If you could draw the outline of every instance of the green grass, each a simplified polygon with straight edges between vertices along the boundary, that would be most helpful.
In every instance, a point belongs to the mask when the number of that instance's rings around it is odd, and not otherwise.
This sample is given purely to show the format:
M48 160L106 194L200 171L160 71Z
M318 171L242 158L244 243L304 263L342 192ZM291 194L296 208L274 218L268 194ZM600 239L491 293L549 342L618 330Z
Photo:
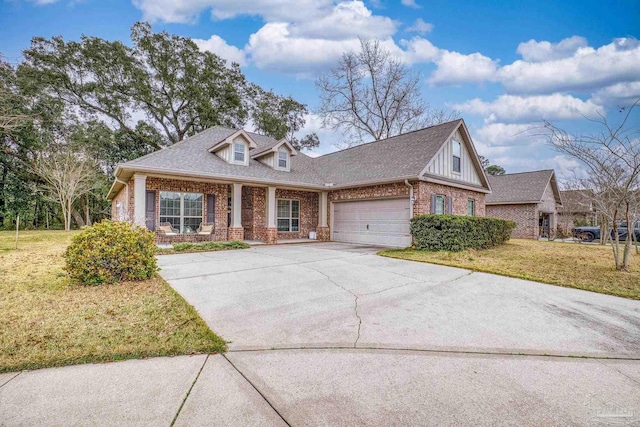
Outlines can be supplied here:
M506 244L494 248L482 250L468 250L460 252L431 252L408 249L380 251L379 255L396 258L445 265L546 283L635 299L640 299L640 255L632 254L630 272L616 271L611 246L587 245L568 243L513 239Z
M14 249L15 232L0 232L0 347L0 372L14 371L64 365L157 356L218 352L225 351L225 342L211 331L193 308L165 282L158 276L146 281L96 286L73 285L63 270L64 261L62 255L74 232L54 231L26 231L20 233L18 249Z
M244 242L238 241L226 241L218 242L208 241L210 242L194 243L186 242L174 243L172 248L158 248L156 252L158 254L188 253L195 252L200 252L217 251L239 249L245 249L250 248L250 245Z

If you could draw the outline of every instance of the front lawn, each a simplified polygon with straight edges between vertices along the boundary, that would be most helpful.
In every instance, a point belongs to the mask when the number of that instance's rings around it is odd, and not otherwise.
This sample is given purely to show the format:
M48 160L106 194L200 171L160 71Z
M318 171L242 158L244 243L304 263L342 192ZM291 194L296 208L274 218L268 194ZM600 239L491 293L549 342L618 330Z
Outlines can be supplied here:
M30 231L21 233L18 249L14 249L15 232L0 232L0 372L73 364L146 357L224 351L226 343L209 329L194 309L165 282L158 277L142 282L88 287L71 284L63 270L64 261L62 255L73 234L61 231Z
M631 260L631 272L616 272L611 246L585 245L581 244L514 239L499 247L482 250L469 250L455 253L449 252L430 252L407 249L380 251L380 255L396 258L451 266L569 287L635 299L640 299L640 255L636 255L634 250Z

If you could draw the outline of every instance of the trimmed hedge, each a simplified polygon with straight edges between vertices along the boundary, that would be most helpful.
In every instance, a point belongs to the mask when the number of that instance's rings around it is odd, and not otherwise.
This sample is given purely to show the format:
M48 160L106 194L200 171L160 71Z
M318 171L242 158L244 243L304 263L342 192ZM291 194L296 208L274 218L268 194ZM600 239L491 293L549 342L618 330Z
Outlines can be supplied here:
M410 229L417 249L433 251L445 251L456 252L468 249L482 249L496 246L504 243L510 239L512 230L517 226L515 222L492 218L466 216L429 214L417 216L411 219Z
M128 281L135 281L148 279L158 270L155 256L156 246L153 233L142 227L136 226L126 222L114 222L106 220L92 226L86 227L78 234L74 236L64 255L66 262L66 270L73 281L87 285L95 285Z

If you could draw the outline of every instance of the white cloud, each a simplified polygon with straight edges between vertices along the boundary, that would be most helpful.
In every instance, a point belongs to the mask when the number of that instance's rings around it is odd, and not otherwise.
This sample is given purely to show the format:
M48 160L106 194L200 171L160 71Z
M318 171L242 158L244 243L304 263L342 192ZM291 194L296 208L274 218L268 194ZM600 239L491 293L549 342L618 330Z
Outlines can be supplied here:
M409 32L414 32L422 34L430 33L433 29L433 24L425 22L422 18L418 18L414 23L413 25L409 26L406 30Z
M133 0L134 5L143 12L143 18L151 22L158 21L173 23L187 23L195 21L206 10L210 10L213 17L217 19L227 19L242 15L260 16L268 21L293 21L301 19L312 20L324 15L326 11L331 9L333 0L255 0L249 1L227 0Z
M401 40L400 45L404 50L397 46L391 41L388 47L397 58L409 64L424 62L432 62L438 60L441 55L441 50L436 47L428 40L421 37L415 37L409 40Z
M636 82L620 83L597 90L592 96L591 100L595 103L608 106L627 106L631 105L640 98L640 81L634 81Z
M401 4L407 7L413 8L417 9L422 7L421 6L417 4L415 0L401 0Z
M222 38L216 35L212 35L208 40L200 39L192 39L196 44L200 50L213 52L229 62L235 62L242 66L246 65L247 61L243 50L229 44Z
M389 37L396 32L396 23L388 17L373 15L371 11L366 7L362 1L344 1L335 5L331 12L320 18L291 24L289 29L292 36L338 40L358 37L384 39Z
M477 83L494 79L498 68L498 63L490 58L479 53L475 53L467 55L456 52L448 51L444 50L436 61L437 69L433 72L429 78L429 82L433 84L448 84L453 85L472 82Z
M596 49L589 47L579 48L573 56L541 62L517 61L501 68L498 74L499 79L508 91L518 93L549 93L565 91L590 91L623 82L637 81L640 71L640 44L636 38L619 38L609 44Z
M569 57L574 55L578 49L588 47L587 41L584 37L576 36L564 39L557 43L552 43L548 41L537 41L533 39L518 45L517 52L522 55L523 59L530 62L541 62Z
M359 49L359 39L336 40L314 39L291 36L288 23L268 23L255 33L250 36L249 42L245 50L251 57L252 62L259 68L271 69L288 74L299 74L314 78L314 74L331 66L346 51Z
M474 135L475 138L483 142L486 146L495 147L522 145L530 145L533 137L538 138L540 131L540 124L530 123L513 124L501 123L490 123L477 130Z
M540 96L527 96L505 95L499 96L496 100L489 102L484 101L478 98L461 103L452 105L452 108L465 113L483 116L487 122L517 122L528 121L570 119L585 117L594 117L602 107L590 100L584 101L569 95L557 94Z

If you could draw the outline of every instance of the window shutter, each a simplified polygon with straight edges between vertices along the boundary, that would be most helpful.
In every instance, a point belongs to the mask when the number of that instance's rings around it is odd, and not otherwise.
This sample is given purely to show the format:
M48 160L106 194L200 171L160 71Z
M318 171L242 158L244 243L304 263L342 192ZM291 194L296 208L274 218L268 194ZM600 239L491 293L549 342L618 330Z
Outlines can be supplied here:
M211 195L207 195L206 201L207 205L206 222L208 224L214 224L215 220L215 196L210 194Z
M449 196L447 197L446 198L446 204L447 202L446 209L446 213L448 214L452 214L452 199L454 199L450 196Z
M436 212L436 194L431 194L430 212L431 214L435 214Z

